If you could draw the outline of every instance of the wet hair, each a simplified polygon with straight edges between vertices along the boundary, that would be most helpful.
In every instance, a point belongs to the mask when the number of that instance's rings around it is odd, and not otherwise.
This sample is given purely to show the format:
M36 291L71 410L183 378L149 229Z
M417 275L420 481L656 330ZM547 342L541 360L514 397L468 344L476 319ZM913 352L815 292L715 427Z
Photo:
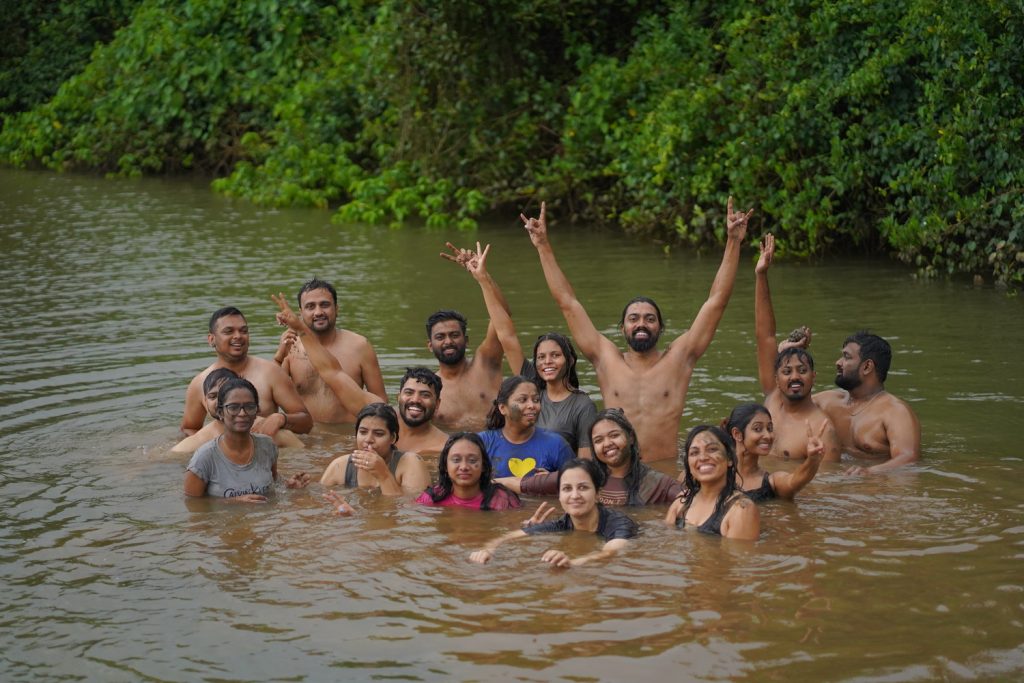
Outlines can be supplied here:
M216 324L221 318L234 315L241 316L245 321L245 316L237 307L231 306L227 306L216 310L210 317L208 327L210 333L214 333L216 328Z
M365 418L372 417L376 417L382 419L385 423L388 430L394 438L393 443L397 440L399 433L398 416L394 409L386 403L380 402L375 402L365 406L357 413L355 421L355 429L358 431L360 424Z
M335 289L328 281L320 280L315 276L303 284L299 290L297 296L297 302L300 308L302 307L302 294L319 289L327 290L331 295L335 306L337 306L337 294Z
M700 488L700 483L693 477L689 462L689 450L695 438L701 433L708 432L722 443L729 466L727 470L725 484L715 505L716 511L738 490L737 483L737 459L733 437L720 427L709 425L698 425L689 432L685 443L683 456L684 464L684 485L687 491L685 509L687 509Z
M227 378L218 390L217 409L218 414L222 414L227 395L232 391L238 389L245 389L251 392L255 403L259 404L259 398L257 390L253 384L247 380L241 377Z
M419 366L417 367L407 367L406 371L400 381L399 386L400 391L410 379L418 381L431 387L434 391L435 397L439 398L440 396L443 384L441 379L436 373L425 367Z
M882 338L865 330L861 330L844 339L843 346L852 343L858 344L861 361L872 360L880 382L884 383L891 364L892 352L890 344Z
M432 335L432 330L435 325L439 323L454 320L458 322L464 336L467 330L467 321L465 317L457 311L449 309L443 309L437 311L428 317L426 324L426 328L427 338L430 339Z
M234 371L228 368L216 368L207 374L203 382L203 393L204 397L218 384L228 379L240 377Z
M813 357L809 351L802 347L788 347L777 355L774 368L776 372L780 369L785 362L791 357L796 357L807 364L812 372L814 369L814 361Z
M557 487L559 492L563 474L567 471L573 469L583 469L591 479L596 490L600 490L604 485L606 481L606 475L595 460L578 458L574 458L565 462L559 469L557 480Z
M653 300L645 296L636 296L627 303L623 309L620 317L619 326L620 327L624 326L625 316L630 306L636 303L646 303L650 305L655 309L660 327L664 329L664 321L659 307Z
M764 414L771 420L771 415L769 410L764 405L756 403L744 403L736 406L730 414L728 418L722 422L721 427L730 437L735 445L735 440L732 436L732 429L738 429L742 435L755 416L759 414Z
M449 437L440 454L438 462L438 483L427 488L426 491L434 503L438 503L453 493L454 484L447 470L447 458L452 447L459 441L468 441L474 444L480 452L482 457L482 466L479 484L483 497L480 510L489 510L492 497L500 490L504 490L508 496L518 501L518 496L501 484L492 481L493 468L484 443L482 439L478 434L471 432L456 432Z
M579 382L576 367L578 358L574 347L567 337L557 332L549 332L539 336L533 348L533 362L535 369L537 362L537 355L540 344L545 341L553 341L559 346L566 359L566 374L564 378L567 382L569 388L575 391L579 391ZM545 383L540 377L538 372L538 381L542 388Z
M608 465L598 458L593 442L593 431L598 422L605 421L612 421L626 433L629 444L630 469L624 479L627 491L627 505L643 505L644 501L640 497L640 485L648 466L641 461L637 434L634 428L622 410L618 408L607 408L597 413L590 427L591 449L593 461L597 463L607 479L609 472Z
M505 417L499 410L499 405L507 405L511 396L517 388L523 384L529 384L536 387L536 384L530 379L522 375L515 375L503 380L499 388L498 393L492 404L487 416L486 429L491 430L502 429L506 422Z

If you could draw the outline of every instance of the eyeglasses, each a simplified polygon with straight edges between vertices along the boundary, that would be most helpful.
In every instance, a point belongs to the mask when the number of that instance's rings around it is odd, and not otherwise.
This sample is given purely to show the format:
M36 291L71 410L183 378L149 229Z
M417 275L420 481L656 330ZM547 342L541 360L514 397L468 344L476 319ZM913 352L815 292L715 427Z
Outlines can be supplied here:
M224 404L223 407L224 412L230 415L237 415L243 412L248 415L255 415L258 411L258 404L254 402L245 404L233 403Z

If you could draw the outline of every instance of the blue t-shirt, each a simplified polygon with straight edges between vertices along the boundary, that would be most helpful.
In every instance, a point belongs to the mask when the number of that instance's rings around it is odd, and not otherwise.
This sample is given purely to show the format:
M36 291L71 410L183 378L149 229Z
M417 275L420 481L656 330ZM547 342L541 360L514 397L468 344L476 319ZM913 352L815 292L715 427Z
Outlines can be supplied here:
M504 437L501 430L490 430L479 433L485 445L493 470L493 477L522 476L535 469L543 469L549 471L557 471L563 463L573 458L573 453L563 438L556 434L537 427L530 439L520 444L513 444Z

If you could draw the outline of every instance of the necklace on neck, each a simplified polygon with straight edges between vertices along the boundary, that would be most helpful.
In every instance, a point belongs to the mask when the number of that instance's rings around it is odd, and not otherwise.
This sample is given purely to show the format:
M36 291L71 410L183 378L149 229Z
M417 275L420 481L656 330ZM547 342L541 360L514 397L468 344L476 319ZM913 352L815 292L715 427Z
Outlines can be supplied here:
M218 438L218 443L221 449L231 462L241 466L247 465L252 461L254 454L254 440L251 434L248 434L247 446L238 454L243 456L240 462L230 456L236 455L227 447L225 438L223 433Z
M862 404L858 406L855 410L851 408L850 415L853 416L857 416L881 394L885 391L881 389L874 394L866 401Z

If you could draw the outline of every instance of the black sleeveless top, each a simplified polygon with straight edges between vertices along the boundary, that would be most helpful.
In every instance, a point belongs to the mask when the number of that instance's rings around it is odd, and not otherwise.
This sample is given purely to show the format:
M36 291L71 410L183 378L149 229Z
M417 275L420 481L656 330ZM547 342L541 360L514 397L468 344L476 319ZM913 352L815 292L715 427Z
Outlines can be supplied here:
M346 465L344 483L344 487L349 488L354 488L358 486L357 469L351 457L350 457ZM398 465L405 452L392 448L390 458L388 463L391 472L394 476L396 474Z
M696 527L698 531L704 533L717 535L721 535L721 525L724 518L734 503L745 495L737 490L730 498L723 503L716 503L716 506L711 515L701 524ZM676 528L683 528L686 524L686 514L692 502L692 497L676 519Z
M756 489L745 491L744 492L753 502L758 503L765 502L777 498L777 493L771 485L770 478L770 474L766 472L763 477L761 486Z

